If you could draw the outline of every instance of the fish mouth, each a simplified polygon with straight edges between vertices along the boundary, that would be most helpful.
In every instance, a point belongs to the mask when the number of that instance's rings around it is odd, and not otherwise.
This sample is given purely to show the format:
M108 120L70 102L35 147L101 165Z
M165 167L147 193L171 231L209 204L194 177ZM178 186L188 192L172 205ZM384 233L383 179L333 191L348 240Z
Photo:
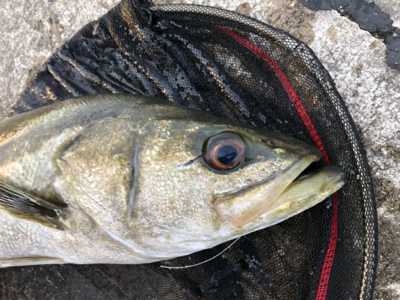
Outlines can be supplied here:
M309 165L319 159L310 155L303 158L296 162L287 170L276 175L236 191L214 196L214 208L221 217L236 227L242 227L251 223L260 221L264 227L270 226L285 220L317 204L341 188L345 182L345 174L339 167L335 166L326 167L311 175L299 176Z

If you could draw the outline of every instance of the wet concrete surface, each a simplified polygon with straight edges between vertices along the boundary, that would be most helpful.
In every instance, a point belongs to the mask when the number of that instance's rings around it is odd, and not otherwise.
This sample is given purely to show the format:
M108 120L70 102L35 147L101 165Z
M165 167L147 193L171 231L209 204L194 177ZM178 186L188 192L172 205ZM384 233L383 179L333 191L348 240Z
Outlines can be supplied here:
M174 3L191 3L216 6L249 15L271 25L284 30L308 44L313 50L334 79L338 90L342 95L359 130L368 155L376 190L379 227L379 257L378 274L374 299L400 299L400 122L400 71L389 67L386 60L388 39L392 36L393 52L397 51L397 33L389 33L383 37L361 28L354 20L336 10L311 10L298 1L282 0L235 0L231 1L211 0L157 0L155 4ZM0 10L0 46L3 51L0 61L0 118L4 117L7 110L26 86L31 75L35 73L56 48L66 41L85 24L98 18L119 2L115 0L70 0L3 0ZM382 12L390 16L392 27L400 26L400 1L380 0L375 2Z
M378 5L374 2L361 0L354 1L342 0L299 0L304 6L313 10L335 10L360 26L360 29L367 31L375 37L380 38L387 46L386 56L388 65L395 69L400 70L400 37L396 31L398 24L394 23L394 19L399 17L396 9L400 5L398 1L382 1Z

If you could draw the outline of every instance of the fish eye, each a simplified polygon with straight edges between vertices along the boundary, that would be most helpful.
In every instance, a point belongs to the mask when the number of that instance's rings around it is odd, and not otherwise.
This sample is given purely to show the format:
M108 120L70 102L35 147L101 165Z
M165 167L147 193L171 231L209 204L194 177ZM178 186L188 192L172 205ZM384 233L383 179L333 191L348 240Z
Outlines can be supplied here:
M242 138L238 135L234 133L222 133L217 135L210 138L205 144L203 156L208 165L213 168L217 170L222 171L230 170L234 168L239 165L244 155L245 149L245 144Z

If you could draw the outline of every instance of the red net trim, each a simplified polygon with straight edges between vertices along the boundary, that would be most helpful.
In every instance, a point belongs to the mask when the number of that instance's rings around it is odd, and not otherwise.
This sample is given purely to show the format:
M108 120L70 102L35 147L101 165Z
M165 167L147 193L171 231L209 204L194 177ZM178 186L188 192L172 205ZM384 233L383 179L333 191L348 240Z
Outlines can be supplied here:
M325 148L305 108L293 89L290 83L276 62L267 54L261 49L254 44L229 29L215 25L215 27L221 30L229 35L242 45L269 64L274 71L288 95L292 103L296 109L307 128L316 146L321 152L326 165L331 165ZM337 226L338 204L337 194L336 193L332 195L333 209L333 215L330 241L323 265L319 286L316 298L317 300L321 300L325 299L327 293L329 278L334 258L337 240Z

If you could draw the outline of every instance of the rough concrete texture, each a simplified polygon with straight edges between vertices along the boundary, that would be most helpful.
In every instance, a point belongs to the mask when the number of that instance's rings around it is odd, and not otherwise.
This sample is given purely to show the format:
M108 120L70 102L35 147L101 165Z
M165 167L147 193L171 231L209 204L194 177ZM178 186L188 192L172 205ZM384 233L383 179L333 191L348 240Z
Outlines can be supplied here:
M400 29L398 29L385 39L387 46L387 61L391 66L393 68L400 70ZM392 27L396 28L400 28L400 0L376 0L375 3L384 11L388 13L393 21ZM372 0L368 0L367 2L372 2Z
M367 0L365 1L369 3L374 2L385 12L388 13L393 21L393 26L399 28L400 26L400 1L398 0Z
M376 36L383 38L394 31L392 26L393 22L390 18L389 14L385 12L377 5L373 2L368 3L362 0L353 1L343 0L299 0L303 5L314 10L335 10L360 25L360 28L367 31Z
M107 0L93 1L77 0L4 0L0 6L0 48L3 53L0 57L0 100L0 119L4 116L7 108L13 103L26 85L28 79L49 57L54 51L77 32L85 24L98 18L120 1L114 0Z
M334 11L311 11L295 0L163 0L157 0L155 4L174 3L191 3L216 6L246 14L286 31L305 42L311 47L335 80L338 89L348 106L365 144L376 188L379 223L380 247L375 299L400 299L400 131L400 72L389 68L386 63L386 47L383 41L360 29L358 25ZM120 1L114 0L68 0L3 0L0 10L0 47L3 51L0 61L0 118L4 116L5 111L27 84L28 79L51 54L54 50L67 40L86 23L97 18ZM383 11L390 14L396 27L400 25L400 1L378 0L377 5L382 4Z
M400 98L400 72L392 69L387 66L385 58L385 45L365 31L359 30L357 25L335 13L322 11L317 13L317 20L313 25L318 29L314 42L310 45L334 79L338 89L347 104L362 137L367 153L372 172L376 190L379 223L380 227L378 276L375 295L376 299L394 299L400 296L400 248L400 205L399 191L400 183L400 110L399 104Z

